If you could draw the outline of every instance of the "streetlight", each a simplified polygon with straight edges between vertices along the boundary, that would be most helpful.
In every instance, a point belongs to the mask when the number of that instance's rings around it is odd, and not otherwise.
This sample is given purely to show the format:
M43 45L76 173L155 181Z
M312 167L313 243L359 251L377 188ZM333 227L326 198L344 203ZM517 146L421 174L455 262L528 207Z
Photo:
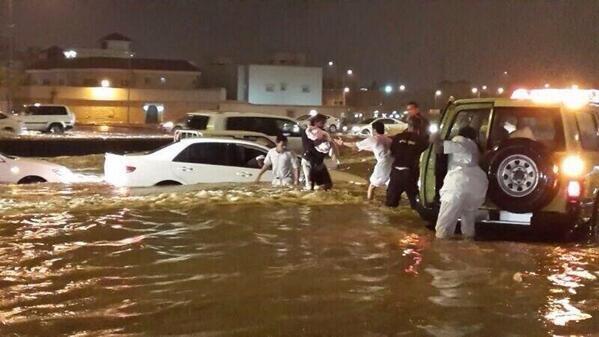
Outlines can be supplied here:
M544 86L546 88L550 88L550 84L549 83L545 83Z
M352 69L348 69L346 72L346 73L348 76L352 76L353 74L353 70Z
M402 84L402 85L399 86L399 91L403 91L402 92L406 90L406 86Z
M482 85L481 89L484 91L488 90L487 89L487 86L486 85Z
M345 87L343 91L345 93L349 93L350 92L350 88L349 87Z
M472 89L471 87L471 92L474 96L475 95L479 94L479 91L477 87L473 87Z
M437 90L435 91L434 100L434 107L436 108L438 104L437 105L438 98L442 95L442 91L441 90Z
M393 91L393 87L390 85L386 85L384 88L385 93L389 94Z
M504 93L504 89L503 87L499 87L497 90L497 94L500 95L502 95Z
M106 88L110 87L110 81L107 79L102 79L100 83L101 87Z
M332 67L333 65L334 67L334 60L333 62L332 60L328 62L328 66Z

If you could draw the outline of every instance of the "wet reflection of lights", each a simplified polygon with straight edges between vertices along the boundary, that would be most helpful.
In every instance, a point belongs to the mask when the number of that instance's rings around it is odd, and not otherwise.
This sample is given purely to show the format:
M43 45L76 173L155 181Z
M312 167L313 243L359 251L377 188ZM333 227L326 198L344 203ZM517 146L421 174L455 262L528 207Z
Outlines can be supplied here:
M558 248L553 252L557 258L557 262L561 264L556 268L555 272L546 278L556 287L549 289L552 295L548 296L544 317L548 321L559 326L564 326L570 322L576 322L592 318L592 315L584 312L571 303L570 297L577 294L577 289L585 286L584 281L595 281L597 277L583 268L589 264L583 260L581 256L576 255L575 252L569 252L564 249ZM556 297L560 294L568 294L561 298Z
M587 319L592 318L592 316L588 314L583 312L571 304L568 298L562 299L551 299L548 305L548 312L545 316L545 318L554 324L561 326L565 326L568 322L573 321L575 322Z
M402 256L408 256L412 258L412 260L409 264L404 270L407 274L408 273L416 275L419 274L418 269L419 266L422 262L423 258L420 252L424 247L424 243L419 235L415 234L410 234L399 240L400 247L405 247L402 252Z

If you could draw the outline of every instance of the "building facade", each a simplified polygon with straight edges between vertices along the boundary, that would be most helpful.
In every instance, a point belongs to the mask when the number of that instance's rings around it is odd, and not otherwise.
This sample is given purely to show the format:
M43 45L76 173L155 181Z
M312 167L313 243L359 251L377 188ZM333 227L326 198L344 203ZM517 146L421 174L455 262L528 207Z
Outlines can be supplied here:
M253 104L274 105L318 106L322 104L322 68L290 65L244 65L239 67L238 72L238 100Z
M100 48L78 48L62 49L58 47L49 48L41 57L26 70L25 86L19 91L17 99L22 103L51 103L68 105L75 113L79 123L143 123L154 124L189 111L214 107L226 98L225 89L200 89L200 69L191 62L184 60L138 58L131 49L131 40L117 32L100 39Z

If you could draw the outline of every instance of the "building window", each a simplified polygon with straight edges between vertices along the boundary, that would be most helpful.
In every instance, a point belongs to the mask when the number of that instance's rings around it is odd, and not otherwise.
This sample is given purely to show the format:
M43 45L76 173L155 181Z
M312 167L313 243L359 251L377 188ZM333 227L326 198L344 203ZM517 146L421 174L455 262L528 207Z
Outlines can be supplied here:
M303 85L302 88L302 92L305 93L310 93L310 86L308 85Z
M50 85L50 80L48 79L43 79L42 84L43 85Z
M129 85L129 81L125 79L120 81L122 83L120 83L122 87L128 87Z
M62 85L66 84L65 83L64 79L59 79L58 82L58 84L62 86Z
M86 86L90 87L97 86L98 82L98 81L94 79L87 78L83 80L83 85Z
M146 85L152 84L151 83L151 78L147 77L145 77L144 82Z
M274 92L274 84L266 84L266 88L265 88L267 92Z
M282 91L286 91L287 89L287 83L280 83L280 90Z

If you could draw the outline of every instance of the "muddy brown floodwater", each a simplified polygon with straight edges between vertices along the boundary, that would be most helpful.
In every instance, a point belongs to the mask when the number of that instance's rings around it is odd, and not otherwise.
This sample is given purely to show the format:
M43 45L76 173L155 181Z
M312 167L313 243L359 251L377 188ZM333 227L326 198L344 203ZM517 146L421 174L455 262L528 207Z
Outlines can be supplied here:
M72 185L0 186L0 336L455 336L598 336L599 327L599 252L596 243L537 243L498 241L437 241L420 219L405 206L393 211L381 207L381 202L365 203L362 186L340 185L331 193L271 189L265 185L229 186L198 186L128 190L93 182ZM101 156L53 159L92 177L99 171Z

